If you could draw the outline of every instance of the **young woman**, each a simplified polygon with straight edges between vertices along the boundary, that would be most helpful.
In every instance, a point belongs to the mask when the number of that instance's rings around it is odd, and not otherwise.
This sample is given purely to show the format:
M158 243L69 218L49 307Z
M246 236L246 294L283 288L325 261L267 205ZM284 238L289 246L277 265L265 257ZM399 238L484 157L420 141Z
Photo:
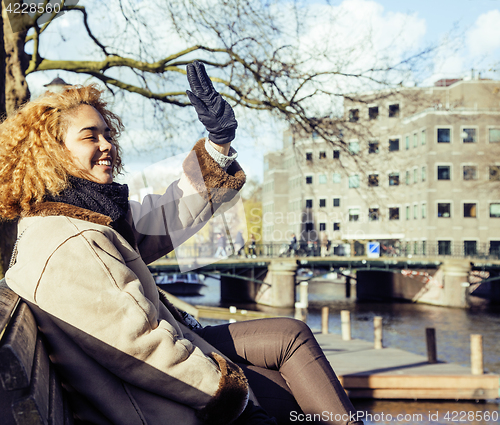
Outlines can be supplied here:
M78 423L127 425L132 424L268 424L293 422L299 413L333 415L325 423L354 423L355 411L307 326L292 319L275 319L201 328L180 313L159 293L146 264L166 254L197 231L223 202L230 200L244 184L245 176L235 159L236 153L230 147L237 125L232 109L214 89L202 65L196 62L186 68L191 89L188 95L210 136L196 143L183 165L184 174L161 195L151 195L141 204L128 202L128 187L112 182L122 165L118 137L122 127L121 120L108 109L100 91L95 86L69 87L61 94L50 93L25 105L0 126L0 215L5 219L19 219L18 238L6 278L7 284L29 304L50 347L50 355L68 392L71 406Z

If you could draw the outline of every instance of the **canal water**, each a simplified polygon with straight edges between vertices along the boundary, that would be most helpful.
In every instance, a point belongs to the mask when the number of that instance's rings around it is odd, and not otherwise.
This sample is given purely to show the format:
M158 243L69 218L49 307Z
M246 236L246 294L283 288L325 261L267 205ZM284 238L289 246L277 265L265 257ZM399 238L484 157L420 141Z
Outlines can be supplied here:
M383 346L398 348L418 354L426 356L425 329L429 327L436 331L438 361L452 362L468 367L470 363L470 334L483 334L484 366L486 371L500 375L500 306L491 306L478 299L473 299L473 307L469 309L448 308L421 304L403 303L356 303L354 290L350 298L346 300L344 284L339 281L322 281L309 283L309 304L307 323L314 330L321 330L321 308L328 305L330 313L329 328L330 333L341 334L340 310L349 310L351 314L352 338L373 341L373 318L380 315L383 319ZM377 424L405 425L410 424L426 425L447 424L500 424L500 404L498 399L485 402L425 401L402 400L398 401L384 401L352 400L366 425ZM219 280L212 278L205 278L206 285L201 296L180 298L193 304L221 306ZM285 311L281 310L273 310L277 313L293 316L293 310ZM249 305L236 305L237 307L251 309ZM274 311L268 307L258 307L266 311ZM206 321L202 324L213 324L218 322Z

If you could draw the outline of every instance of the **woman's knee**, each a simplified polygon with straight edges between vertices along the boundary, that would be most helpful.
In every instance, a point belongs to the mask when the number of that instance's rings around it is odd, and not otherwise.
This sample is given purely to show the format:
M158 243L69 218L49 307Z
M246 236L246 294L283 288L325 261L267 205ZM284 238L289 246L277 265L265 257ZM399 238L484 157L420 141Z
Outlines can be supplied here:
M305 341L311 338L315 340L312 332L308 325L302 321L292 318L280 318L279 326L283 333L292 336L300 341Z

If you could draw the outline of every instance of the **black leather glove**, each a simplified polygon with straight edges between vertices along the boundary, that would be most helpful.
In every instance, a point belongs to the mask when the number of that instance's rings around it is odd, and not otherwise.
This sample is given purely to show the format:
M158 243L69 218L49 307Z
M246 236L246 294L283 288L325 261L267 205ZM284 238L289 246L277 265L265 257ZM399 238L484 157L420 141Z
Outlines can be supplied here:
M212 83L207 74L203 65L199 61L195 61L187 66L187 77L192 91L187 90L186 92L198 115L199 120L201 121L209 133L209 139L213 142L220 145L230 143L235 137L235 133L237 126L237 122L232 108L213 87Z

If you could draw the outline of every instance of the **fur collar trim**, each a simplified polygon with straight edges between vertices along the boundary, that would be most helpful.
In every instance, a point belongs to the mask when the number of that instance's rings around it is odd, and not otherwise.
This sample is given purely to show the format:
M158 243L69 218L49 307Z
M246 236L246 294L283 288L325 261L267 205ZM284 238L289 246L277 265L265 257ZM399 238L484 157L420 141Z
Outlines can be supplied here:
M50 216L66 216L71 218L83 220L97 224L108 226L110 226L112 221L110 217L87 209L60 202L43 202L38 204L37 204L31 209L22 213L21 217L32 217L39 216L43 217Z
M216 204L230 201L243 186L246 180L245 174L237 162L233 161L226 172L222 169L212 157L207 152L204 147L205 139L201 139L195 145L192 151L183 162L183 169L188 179L192 185L204 199Z
M83 208L64 203L56 202L44 202L34 206L31 210L23 212L21 217L32 217L63 216L86 221L96 224L107 226L113 229L123 236L128 243L135 249L137 249L137 242L133 231L129 223L123 218L114 221L108 216Z

